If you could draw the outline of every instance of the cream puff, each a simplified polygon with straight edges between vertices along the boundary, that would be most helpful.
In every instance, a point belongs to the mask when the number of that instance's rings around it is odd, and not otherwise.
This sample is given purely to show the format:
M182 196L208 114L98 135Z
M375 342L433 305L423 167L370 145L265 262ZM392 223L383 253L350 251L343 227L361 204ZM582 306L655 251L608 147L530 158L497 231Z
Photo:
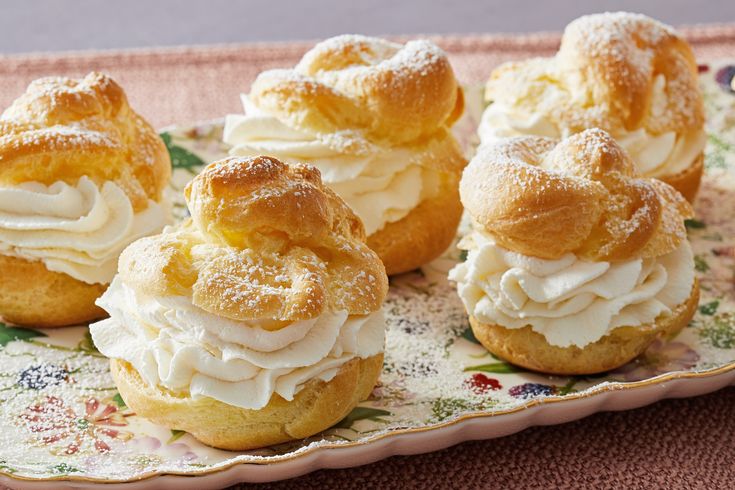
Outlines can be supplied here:
M698 84L697 65L690 46L673 28L642 15L621 12L584 16L566 26L558 53L553 57L506 63L492 72L486 88L486 98L490 103L483 115L478 133L484 144L503 137L530 135L564 138L589 128L601 128L610 133L629 153L643 176L657 178L673 186L692 203L698 190L703 170L703 152L706 141L703 101Z
M466 159L449 129L464 111L463 95L445 53L429 41L411 41L403 45L371 37L344 35L321 42L308 52L294 68L267 71L260 74L243 100L246 115L231 115L226 118L224 141L232 146L230 154L248 156L268 154L287 162L306 162L319 168L324 182L342 198L363 221L368 237L368 244L382 259L389 275L412 270L440 255L449 246L455 235L461 212L457 186Z
M171 173L170 159L164 144L152 127L131 109L122 88L110 78L98 73L91 73L82 79L44 78L32 82L25 93L0 115L0 275L0 317L13 324L52 327L81 323L103 316L105 312L94 303L114 277L119 254L129 243L142 236L159 232L169 219L170 211L162 195Z
M385 324L382 307L389 283L380 259L366 245L363 225L346 204L321 182L318 169L307 165L283 163L271 157L232 157L209 165L186 187L185 195L191 218L159 235L136 240L121 254L118 274L98 303L111 317L89 327L96 347L111 360L112 375L124 400L138 414L166 427L187 431L203 443L224 449L244 450L307 437L334 425L370 394L382 368Z
M673 187L656 179L640 177L630 156L608 133L591 128L561 141L533 136L509 138L492 145L483 145L464 171L460 188L461 199L472 219L472 232L462 239L459 247L468 251L466 260L449 273L469 314L473 333L490 352L525 368L553 374L591 374L613 369L640 355L657 336L673 336L689 322L697 306L699 291L695 276L693 255L683 221L693 215L691 206Z

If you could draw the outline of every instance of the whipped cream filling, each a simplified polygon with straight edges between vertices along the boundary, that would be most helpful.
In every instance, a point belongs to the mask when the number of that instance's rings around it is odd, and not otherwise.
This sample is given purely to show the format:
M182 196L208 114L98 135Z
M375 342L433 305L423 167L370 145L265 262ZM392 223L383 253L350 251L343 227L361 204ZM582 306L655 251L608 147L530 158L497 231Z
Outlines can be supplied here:
M247 409L259 409L266 406L274 393L289 401L312 379L331 380L345 363L354 358L368 358L384 351L385 320L382 310L363 316L350 316L346 311L326 312L316 318L295 322L279 330L270 331L260 327L257 321L238 321L214 315L192 304L190 298L182 296L151 297L132 290L117 275L105 294L96 303L109 313L111 317L89 326L96 347L107 357L125 360L135 368L145 382L179 393L188 393L192 398L209 397L231 405Z
M689 297L694 281L694 267L692 249L685 239L675 251L660 257L616 262L592 262L583 260L570 253L556 260L548 260L522 255L499 246L488 236L475 232L470 236L475 245L468 253L467 260L450 271L449 278L457 283L458 292L468 312L482 323L495 324L508 328L521 328L528 326L545 337L549 344L561 347L575 346L582 347L598 340L616 328L624 326L641 326L651 323L660 315L669 314Z
M13 187L0 187L0 254L41 261L49 270L64 273L78 280L91 284L108 284L116 273L118 256L127 245L138 238L158 232L170 221L170 210L168 204L149 200L147 208L138 213L134 212L131 202L123 190L113 182L105 182L101 189L86 176L80 178L75 186L60 181L48 186L35 182L26 182Z
M649 177L660 177L666 175L673 175L690 167L703 151L706 144L706 133L702 128L684 133L669 132L658 135L651 134L644 127L630 132L626 131L614 134L615 139L626 149L638 166L642 174ZM540 107L538 112L531 114L525 113L502 102L493 102L487 107L482 116L478 131L481 142L486 143L502 138L529 135L543 136L558 139L570 137L569 132L559 128L545 115L547 111ZM654 116L662 114L666 105L665 78L659 74L654 83L651 112ZM548 90L548 96L543 103L553 105L564 96L556 86L551 86Z
M246 115L227 115L223 140L232 147L229 154L243 156L270 155L288 163L305 162L317 167L322 175L322 180L344 200L362 220L368 235L375 233L389 223L398 221L407 215L424 200L434 196L439 190L439 177L436 172L415 163L419 154L406 148L381 148L373 146L365 154L355 155L342 152L328 142L331 138L339 135L316 135L290 128L278 119L264 112L249 101L247 95L243 94L242 99Z

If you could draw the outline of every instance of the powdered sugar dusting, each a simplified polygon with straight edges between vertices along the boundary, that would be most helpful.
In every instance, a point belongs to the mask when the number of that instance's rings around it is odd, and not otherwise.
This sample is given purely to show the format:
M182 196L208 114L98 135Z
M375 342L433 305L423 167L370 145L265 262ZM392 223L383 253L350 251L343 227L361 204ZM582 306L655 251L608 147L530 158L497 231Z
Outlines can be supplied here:
M78 125L57 125L53 126L41 128L21 133L19 137L9 137L10 145L16 148L44 145L47 151L62 151L72 149L83 149L86 147L97 147L120 148L121 144L113 139L109 134L84 128Z
M342 35L321 42L308 51L292 71L280 69L262 72L255 81L248 97L248 112L267 114L292 130L300 131L315 137L333 150L350 155L366 155L380 147L409 143L427 137L442 127L453 123L449 119L452 103L456 101L456 84L445 52L428 40L411 41L403 45L376 38L354 35ZM413 112L408 120L399 114L404 110Z
M696 67L689 47L671 27L639 14L618 12L584 16L570 23L565 30L559 52L552 58L539 58L507 64L493 72L488 83L488 95L495 103L495 122L486 121L484 131L492 133L494 124L499 125L498 131L509 131L501 125L503 112L514 121L545 121L545 126L537 122L536 129L546 136L552 130L564 136L594 127L601 127L619 137L643 127L655 136L671 131L682 134L701 128L703 118L702 101L696 82ZM528 135L535 129L531 125Z
M732 381L733 371L726 371L735 359L735 292L731 275L735 261L735 180L731 176L735 163L732 105L732 96L719 90L706 73L704 80L710 103L710 143L707 150L707 174L697 204L697 217L688 224L703 294L693 323L671 342L657 342L638 360L607 376L586 379L550 377L513 368L488 354L471 336L452 287L442 283L449 268L462 259L456 248L425 268L426 274L412 274L396 279L387 298L389 347L385 372L370 398L338 425L310 438L263 449L238 453L205 447L188 435L153 425L121 406L104 358L95 357L94 348L85 338L83 327L41 332L21 330L30 336L0 346L0 474L36 480L51 478L77 479L136 480L169 472L188 475L208 474L239 463L273 463L295 460L318 450L312 470L325 462L348 466L356 453L391 450L399 438L414 449L425 436L461 440L483 434L513 431L507 420L528 423L552 423L575 409L567 401L604 391L605 395L588 401L599 409L613 408L631 390L651 401L675 390L680 395L697 394L706 383ZM213 162L227 154L221 142L222 126L204 124L197 127L172 130L173 142ZM33 422L19 417L40 404L39 415L66 413L58 423L69 431L69 438L54 440L58 432L32 432ZM181 207L181 191L195 170L179 169L174 172L175 195ZM78 452L68 455L65 450L78 434L82 437ZM17 336L19 331L0 327L3 341ZM477 124L471 120L463 124L468 141ZM49 397L60 398L65 409L57 409ZM479 101L468 113L478 115L483 108ZM716 368L720 374L710 372L700 378L698 372ZM479 416L470 425L457 419ZM40 419L37 428L47 427L49 420ZM274 463L272 474L283 475ZM235 470L248 474L248 465ZM646 387L633 384L642 379ZM534 410L521 410L531 404Z
M609 56L621 62L630 63L636 68L626 73L627 76L635 77L643 76L652 70L652 61L654 53L652 48L664 40L666 36L674 36L675 33L671 27L640 14L622 12L608 13L597 14L580 17L569 24L565 31L566 35L572 37L575 41L584 43L584 50L594 57Z

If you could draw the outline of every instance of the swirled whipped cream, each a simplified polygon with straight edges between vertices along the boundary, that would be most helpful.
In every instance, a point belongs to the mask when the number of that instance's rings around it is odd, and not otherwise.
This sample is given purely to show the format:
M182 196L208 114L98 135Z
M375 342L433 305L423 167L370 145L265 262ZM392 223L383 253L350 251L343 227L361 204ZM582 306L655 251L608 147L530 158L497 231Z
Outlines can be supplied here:
M372 146L358 154L347 153L333 142L340 135L318 135L291 128L272 115L266 113L249 101L247 95L243 94L242 99L246 115L227 115L223 140L232 147L229 154L243 156L269 155L288 163L305 162L317 167L322 175L322 180L344 200L362 220L368 235L375 233L389 223L398 221L407 215L424 200L434 196L438 192L439 180L437 173L418 164L421 153L407 148L384 148Z
M108 284L116 273L118 256L127 245L138 238L158 232L170 219L170 211L166 204L149 200L147 208L136 214L129 199L123 190L113 182L105 182L101 189L87 177L81 177L75 186L60 181L48 186L34 182L22 183L12 187L0 187L0 254L18 257L29 260L41 260L49 270L64 273L78 280L91 284Z
M628 326L641 326L652 322L660 315L669 314L689 297L694 283L694 267L692 249L685 239L675 251L661 257L615 262L592 262L583 260L570 253L556 260L547 260L527 256L505 249L483 234L475 232L470 237L475 246L470 249L466 260L450 271L449 278L457 282L458 292L468 312L482 323L495 324L508 328L521 328L528 326L545 337L549 344L561 347L575 346L582 347L598 340L617 327Z
M625 131L612 134L615 138L626 150L637 164L641 173L648 177L659 177L665 175L673 175L690 167L703 151L706 143L706 134L703 128L679 134L670 132L655 135L642 128L631 132ZM493 102L486 109L482 116L478 131L482 143L487 143L502 138L526 135L542 136L559 139L571 136L567 130L560 128L547 116L548 112L546 108L558 105L560 100L573 100L573 96L556 85L550 85L546 90L542 105L537 112L530 114L500 101ZM666 78L662 75L658 75L654 83L651 113L654 117L663 113L666 105Z
M193 305L190 298L182 296L150 297L132 290L117 276L105 294L96 303L110 314L109 318L91 325L90 329L95 345L107 357L125 360L135 368L145 382L179 393L188 393L192 398L209 397L231 405L247 409L259 409L266 406L274 393L289 401L312 379L331 380L345 363L354 358L367 358L383 352L385 323L382 309L367 316L351 316L345 311L327 312L314 319L297 321L279 330L270 331L260 327L258 321L237 321L214 315Z

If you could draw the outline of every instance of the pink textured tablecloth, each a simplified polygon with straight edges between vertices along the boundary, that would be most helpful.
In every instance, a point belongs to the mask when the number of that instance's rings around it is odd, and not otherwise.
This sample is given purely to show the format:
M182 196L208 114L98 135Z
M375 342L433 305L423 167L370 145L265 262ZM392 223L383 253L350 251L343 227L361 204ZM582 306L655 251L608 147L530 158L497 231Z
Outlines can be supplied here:
M239 94L248 90L251 82L263 69L291 66L313 43L295 43L173 48L102 52L0 56L0 107L4 107L25 90L26 85L35 78L51 75L80 76L92 70L102 71L114 77L125 89L133 107L158 127L176 123L181 124L221 117L226 113L242 111ZM559 45L559 34L537 34L524 36L438 37L432 38L449 53L458 78L464 83L483 83L493 67L502 62L527 57L553 54ZM735 56L735 25L697 27L682 29L691 41L699 58L710 59Z
M440 487L497 488L735 488L735 388L728 388L713 394L692 399L670 400L628 412L598 414L567 425L534 428L497 440L469 442L433 454L393 458L359 468L321 471L292 480L262 486L266 488L431 488ZM287 66L295 62L312 43L290 43L61 54L0 57L0 106L7 106L34 79L45 75L81 75L92 70L107 72L123 85L134 107L157 126L218 118L229 112L241 112L239 93L246 91L257 73L264 69ZM433 39L448 51L457 74L464 83L481 83L496 64L511 59L552 54L559 44L558 33L522 36L440 37ZM735 58L735 25L682 28L700 59Z

